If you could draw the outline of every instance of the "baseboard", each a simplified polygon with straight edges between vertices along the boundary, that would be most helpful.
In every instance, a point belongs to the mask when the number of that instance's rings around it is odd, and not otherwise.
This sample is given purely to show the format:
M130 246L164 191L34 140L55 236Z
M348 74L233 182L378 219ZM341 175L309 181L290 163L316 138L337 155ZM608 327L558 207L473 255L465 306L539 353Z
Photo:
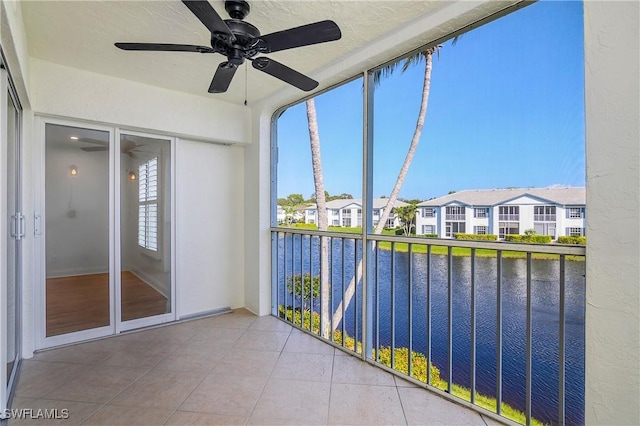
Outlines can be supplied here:
M154 288L157 292L163 295L167 300L171 300L170 289L170 285L168 290L165 286L165 283L135 267L131 267L126 269L135 275L147 284Z
M57 278L77 276L87 275L102 274L108 274L109 272L108 267L106 270L102 267L94 267L90 268L86 268L80 269L76 268L63 270L51 271L46 277L47 279L52 278Z
M180 316L179 320L190 320L199 318L212 316L222 314L233 312L230 307L224 307L222 308L206 311Z

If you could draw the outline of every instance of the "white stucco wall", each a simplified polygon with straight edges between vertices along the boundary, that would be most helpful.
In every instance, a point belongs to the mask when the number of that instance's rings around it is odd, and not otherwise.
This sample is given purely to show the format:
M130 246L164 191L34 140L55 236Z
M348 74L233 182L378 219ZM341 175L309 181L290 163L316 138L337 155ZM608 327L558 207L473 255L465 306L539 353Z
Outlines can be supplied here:
M210 97L190 95L108 76L67 67L41 60L32 58L30 62L32 103L34 111L39 114L59 116L119 125L127 128L146 130L191 138L229 143L248 143L250 139L250 128L248 124L251 112L249 108L215 100Z
M640 219L640 136L639 41L640 3L586 1L584 5L585 15L585 52L586 120L588 237L586 273L586 383L585 424L631 425L640 423L640 302Z
M227 307L235 308L244 306L244 218L244 149L185 140L178 140L176 156L176 172L179 182L176 192L176 250L177 262L176 269L178 316L183 317Z

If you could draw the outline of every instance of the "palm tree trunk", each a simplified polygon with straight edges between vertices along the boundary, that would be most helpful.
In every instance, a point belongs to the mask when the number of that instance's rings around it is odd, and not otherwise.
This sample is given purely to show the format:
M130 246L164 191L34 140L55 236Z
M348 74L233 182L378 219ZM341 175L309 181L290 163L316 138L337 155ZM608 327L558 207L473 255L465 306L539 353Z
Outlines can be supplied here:
M324 231L328 230L328 220L326 206L326 200L323 179L323 175L320 148L320 139L318 130L317 117L314 100L310 99L306 101L306 108L312 158L312 163L317 209L317 225L319 230ZM331 330L331 325L329 321L331 312L329 303L331 291L329 281L328 239L325 237L320 237L320 261L321 292L320 296L321 300L321 322L320 327L322 337L329 338Z
M424 52L425 62L425 68L421 104L412 140L406 156L386 205L382 214L379 222L374 231L374 234L381 234L389 217L390 213L396 202L419 143L427 111L430 88L432 65L432 55L434 52L433 48ZM358 265L356 275L350 282L345 292L345 296L343 301L341 301L333 315L333 322L335 328L342 321L343 317L342 313L347 309L355 293L356 287L356 283L361 281L363 264L361 259Z

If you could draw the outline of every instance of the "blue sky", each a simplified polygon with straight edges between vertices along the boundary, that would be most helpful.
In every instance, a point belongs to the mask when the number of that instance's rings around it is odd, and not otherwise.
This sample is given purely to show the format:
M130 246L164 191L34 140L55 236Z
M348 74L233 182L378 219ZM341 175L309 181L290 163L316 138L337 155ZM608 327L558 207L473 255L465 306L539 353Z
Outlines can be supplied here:
M428 111L419 147L401 192L401 197L424 199L445 195L451 190L562 185L585 186L583 26L582 3L577 1L541 1L465 34L453 46L450 41L445 43L434 61ZM359 198L362 190L362 80L358 79L316 97L316 103L326 190L333 194L350 193ZM424 67L421 63L403 72L399 69L376 87L374 95L374 196L389 195L407 151L415 126L420 100ZM286 110L278 121L278 198L297 192L308 198L314 191L306 116L304 103Z

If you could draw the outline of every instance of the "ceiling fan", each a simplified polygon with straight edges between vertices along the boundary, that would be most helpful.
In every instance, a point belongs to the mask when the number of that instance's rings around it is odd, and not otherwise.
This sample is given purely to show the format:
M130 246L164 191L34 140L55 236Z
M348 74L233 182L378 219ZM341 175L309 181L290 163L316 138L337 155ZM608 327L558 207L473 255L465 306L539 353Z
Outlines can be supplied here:
M227 90L238 67L246 60L251 61L254 68L305 91L313 90L318 86L318 82L272 59L265 57L254 57L257 55L337 40L341 38L341 31L335 22L328 20L321 21L264 35L254 26L242 20L250 13L250 5L244 0L225 0L225 9L232 19L223 20L213 8L207 0L181 0L187 7L207 28L211 33L211 47L194 45L155 43L115 43L116 47L124 50L143 51L174 51L204 53L219 53L227 57L227 61L219 64L209 88L208 93L222 93Z
M109 151L109 144L108 142L90 138L79 138L77 142L81 142L95 145L97 146L89 146L79 148L83 151L88 152ZM133 157L135 152L146 152L139 149L139 148L145 146L144 144L137 144L135 141L125 137L123 137L121 141L120 146L121 153L129 155L131 157Z

